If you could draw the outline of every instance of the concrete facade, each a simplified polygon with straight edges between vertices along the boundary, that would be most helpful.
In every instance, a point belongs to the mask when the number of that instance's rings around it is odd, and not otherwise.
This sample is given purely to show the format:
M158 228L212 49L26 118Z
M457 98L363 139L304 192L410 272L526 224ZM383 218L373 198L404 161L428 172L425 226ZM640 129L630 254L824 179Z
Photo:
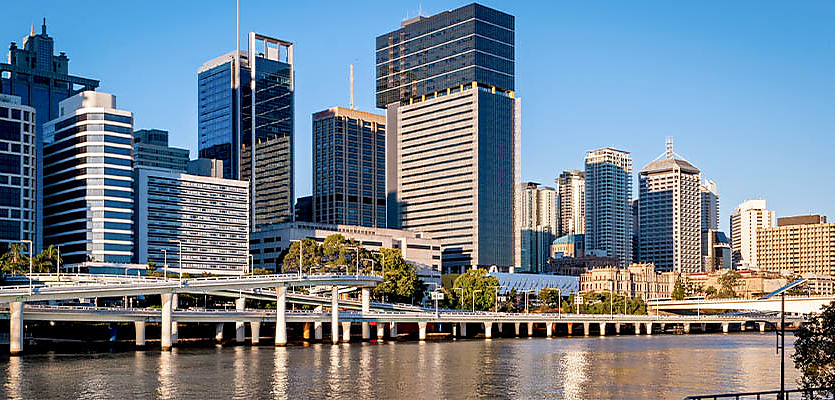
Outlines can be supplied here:
M766 209L766 200L749 200L744 202L738 206L730 217L731 237L731 245L733 253L733 263L735 268L744 269L758 266L757 247L757 235L759 228L770 228L775 226L775 215L773 211Z
M550 245L556 234L557 224L556 192L553 188L530 182L520 183L517 189L514 209L516 226L514 237L516 244L514 251L515 261L514 265L521 272L539 273L544 271L550 252Z
M587 254L604 257L617 257L619 265L628 267L632 262L632 159L628 152L610 148L603 148L588 151L585 160L585 249Z
M143 129L134 131L134 166L145 166L163 168L179 171L186 171L189 160L189 150L185 149L168 147L168 131L156 129Z
M674 272L658 272L653 264L634 264L626 268L610 267L593 269L580 276L580 291L585 292L606 292L614 290L616 295L632 297L640 297L644 299L663 298L669 297L674 287L675 282L679 274Z
M583 234L585 231L585 172L577 170L564 171L555 181L557 194L557 210L558 221L557 236L562 236L570 234Z
M810 224L797 224L775 227L756 229L756 249L757 265L761 270L777 272L788 271L794 274L804 274L808 273L824 275L835 275L835 223L814 223Z

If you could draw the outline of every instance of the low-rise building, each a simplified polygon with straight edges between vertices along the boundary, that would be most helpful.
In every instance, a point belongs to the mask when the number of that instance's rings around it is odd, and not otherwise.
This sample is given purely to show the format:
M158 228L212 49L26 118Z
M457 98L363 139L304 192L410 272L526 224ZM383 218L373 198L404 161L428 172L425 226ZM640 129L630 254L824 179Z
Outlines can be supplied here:
M672 272L656 272L654 264L633 264L626 268L613 267L597 268L587 271L580 276L580 291L585 292L608 292L613 291L619 296L640 297L644 299L663 298L670 297L679 273Z
M802 275L803 278L807 279L806 286L810 295L829 296L835 295L835 276L807 273Z
M359 242L368 251L377 251L382 248L399 248L406 262L419 267L418 275L425 281L431 280L440 283L441 265L441 246L438 240L431 239L418 232L395 229L302 222L291 223L272 224L261 226L259 231L251 232L250 251L254 260L254 268L261 268L269 270L279 270L281 253L288 248L293 240L309 238L321 243L330 235L339 234L346 238Z
M734 289L736 297L745 298L751 298L758 297L778 289L784 286L788 283L788 279L780 274L749 270L738 270L740 276ZM684 279L688 280L696 288L700 288L703 292L712 286L718 293L722 287L720 280L722 276L732 271L726 270L718 270L713 272L695 273L684 275Z
M568 234L558 238L552 242L551 249L551 258L575 257L584 256L585 252L584 247L584 234Z
M242 181L186 174L168 169L149 167L139 167L134 170L136 201L136 240L137 262L144 264L152 262L161 270L167 261L169 272L180 272L198 274L206 273L228 275L242 274L246 269L248 261L249 221L249 183Z
M545 273L553 275L558 275L579 276L593 268L599 268L612 266L618 264L618 257L605 257L594 255L582 255L578 257L569 257L553 258L549 259Z

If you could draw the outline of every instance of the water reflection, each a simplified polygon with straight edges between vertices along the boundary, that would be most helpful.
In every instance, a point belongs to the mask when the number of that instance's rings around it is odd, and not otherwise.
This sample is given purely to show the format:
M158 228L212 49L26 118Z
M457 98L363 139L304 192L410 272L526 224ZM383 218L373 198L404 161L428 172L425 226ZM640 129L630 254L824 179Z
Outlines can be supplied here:
M161 352L158 364L158 375L157 398L164 399L171 399L176 398L176 390L174 373L175 349L170 352L166 351Z
M271 394L273 398L289 398L288 362L289 360L286 347L275 347L273 368L272 385Z
M10 357L6 371L7 377L5 385L6 396L11 399L23 399L21 384L22 384L22 364L23 362L21 357Z

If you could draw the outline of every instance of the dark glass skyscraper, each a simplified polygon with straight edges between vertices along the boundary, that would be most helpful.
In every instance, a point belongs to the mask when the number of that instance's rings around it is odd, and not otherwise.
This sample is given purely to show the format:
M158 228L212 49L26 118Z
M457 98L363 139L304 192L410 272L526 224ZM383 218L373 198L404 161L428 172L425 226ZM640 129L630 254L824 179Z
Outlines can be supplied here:
M294 175L293 162L294 106L293 43L249 33L249 50L240 52L240 90L236 89L234 52L205 63L198 72L198 106L199 158L219 159L224 162L224 178L250 180L254 167L255 173L252 193L251 226L293 221ZM252 142L255 142L255 158L251 157Z
M514 190L519 178L520 101L514 94L514 16L476 4L428 17L417 17L403 22L398 30L379 36L376 41L377 107L386 108L387 226L422 232L442 243L442 268L447 272L461 272L471 266L511 266L514 262Z
M82 91L94 90L99 86L99 81L69 75L68 68L69 59L62 51L58 56L54 56L54 40L46 33L46 23L45 18L39 35L33 30L23 40L23 48L19 48L15 42L10 43L7 63L0 63L0 93L20 96L22 105L34 107L36 111L35 131L36 171L43 171L43 137L42 130L43 124L59 116L59 102ZM38 172L36 180L36 217L35 248L40 249L42 243L43 213L42 173Z

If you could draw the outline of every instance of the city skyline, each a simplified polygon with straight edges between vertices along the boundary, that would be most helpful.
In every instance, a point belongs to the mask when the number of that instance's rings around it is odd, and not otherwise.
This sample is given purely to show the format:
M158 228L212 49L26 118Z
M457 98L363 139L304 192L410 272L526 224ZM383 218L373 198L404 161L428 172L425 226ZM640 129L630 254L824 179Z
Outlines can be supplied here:
M526 102L522 120L522 181L550 182L564 170L581 168L584 150L611 145L631 152L637 166L652 160L663 136L674 135L676 147L716 183L721 197L720 230L728 232L727 219L737 205L748 199L766 198L777 216L817 213L834 216L833 188L813 183L835 180L835 171L815 166L832 139L827 137L835 123L831 109L834 81L825 73L835 61L824 40L834 29L827 23L835 13L835 7L821 2L794 6L753 7L753 3L714 6L682 5L651 8L649 3L598 6L546 5L539 7L487 1L486 5L517 16L517 93ZM10 5L8 11L38 28L44 15L57 52L64 51L71 57L73 74L100 79L102 91L117 94L121 107L136 113L136 127L170 130L172 147L185 147L197 154L196 71L205 60L230 49L234 30L234 3L214 3L198 10L195 19L182 19L185 9L154 2L141 11L124 5L101 4L96 7L102 15L125 13L162 15L161 28L149 33L140 23L124 23L118 17L102 22L102 29L125 40L111 40L77 30L69 5L48 3ZM317 12L321 18L333 18L332 28L320 32L307 28L303 18L282 18L282 28L276 28L275 15L310 15L312 4L283 8L243 3L240 31L259 31L297 43L298 82L296 112L296 195L310 194L310 113L348 102L348 65L354 63L356 108L374 113L373 37L397 28L392 22L418 13L398 4L356 9L337 4ZM6 40L18 42L30 29L24 24L4 24L0 32ZM458 7L466 3L432 2L423 5L423 16ZM335 16L371 13L369 24L349 24ZM167 44L172 37L199 42L187 49ZM342 32L335 51L329 39L336 30ZM542 146L556 135L562 146ZM118 56L114 45L131 55ZM167 96L153 95L163 87Z

